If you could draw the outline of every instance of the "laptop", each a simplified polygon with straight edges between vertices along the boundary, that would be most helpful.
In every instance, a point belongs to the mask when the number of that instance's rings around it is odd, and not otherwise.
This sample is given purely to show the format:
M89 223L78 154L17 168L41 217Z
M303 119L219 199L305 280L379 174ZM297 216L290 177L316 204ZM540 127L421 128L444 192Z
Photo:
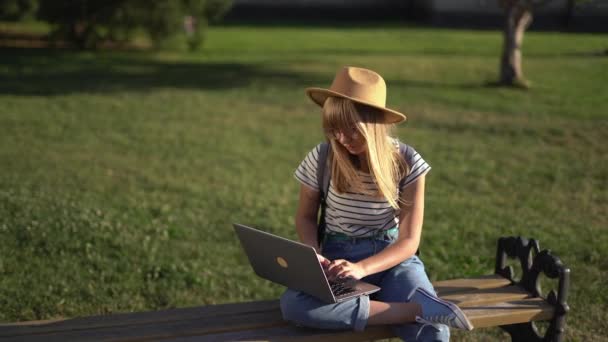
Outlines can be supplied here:
M262 278L311 295L327 303L337 303L367 294L377 292L381 287L351 278L329 282L313 247L287 239L240 224L234 224L234 228L244 250L255 273Z

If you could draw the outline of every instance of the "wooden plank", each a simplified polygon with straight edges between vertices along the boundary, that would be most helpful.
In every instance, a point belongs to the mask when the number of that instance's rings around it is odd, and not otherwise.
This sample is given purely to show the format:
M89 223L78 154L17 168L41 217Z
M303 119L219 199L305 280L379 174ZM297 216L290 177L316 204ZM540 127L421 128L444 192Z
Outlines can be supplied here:
M135 341L156 340L182 336L194 336L216 334L245 330L254 330L277 326L284 326L288 324L282 320L280 310L275 310L259 313L250 313L243 315L238 315L214 317L207 317L203 319L194 319L164 322L156 322L137 325L115 326L46 332L42 334L34 334L10 336L5 336L0 339L11 339L28 342L49 341L101 341L105 340L120 341Z
M195 336L172 338L163 340L159 340L163 342L205 342L228 341L296 341L334 342L369 341L390 338L395 336L390 327L386 326L379 326L371 327L362 332L356 332L348 330L320 330L308 328L300 328L293 326L283 326L253 331L243 331L201 336Z
M476 329L493 326L503 325L533 321L539 321L548 320L552 318L554 314L554 307L549 304L544 300L539 298L511 301L505 303L495 304L485 306L463 307L463 310Z
M531 297L529 293L520 287L513 285L495 288L482 289L472 292L463 292L449 293L441 296L441 298L445 299L454 303L461 307L466 306L475 306L506 302L515 300L519 300Z
M452 293L474 291L474 290L496 288L511 285L511 282L507 279L498 275L487 275L483 276L480 276L468 278L456 279L439 281L432 283L439 296L443 296Z
M6 323L0 323L0 336L2 336L1 334L2 328L6 327L7 328L18 326L31 326L44 325L63 322L67 320L66 318L53 318L55 319L25 321Z
M127 313L93 316L62 320L22 322L7 324L0 324L0 337L35 334L40 334L74 330L91 329L109 327L134 326L145 324L169 322L185 320L203 320L209 317L217 317L238 315L242 315L250 313L258 313L279 310L279 303L276 299L266 301L258 301L204 306L145 312Z

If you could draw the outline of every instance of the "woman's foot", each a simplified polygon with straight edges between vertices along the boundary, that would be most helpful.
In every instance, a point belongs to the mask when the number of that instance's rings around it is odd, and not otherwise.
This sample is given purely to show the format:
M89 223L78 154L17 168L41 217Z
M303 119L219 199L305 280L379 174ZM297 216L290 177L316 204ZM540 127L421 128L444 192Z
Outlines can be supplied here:
M420 304L422 312L422 317L416 317L416 321L420 323L428 323L433 324L438 323L447 325L450 327L463 330L472 330L473 326L464 313L457 305L448 301L442 299L422 288L417 288L410 297L408 301Z

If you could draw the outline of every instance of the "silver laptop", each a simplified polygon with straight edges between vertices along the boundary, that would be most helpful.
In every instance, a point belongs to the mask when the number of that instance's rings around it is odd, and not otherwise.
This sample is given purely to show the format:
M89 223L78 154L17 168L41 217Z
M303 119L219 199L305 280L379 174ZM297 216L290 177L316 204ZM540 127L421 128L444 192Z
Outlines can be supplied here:
M233 224L237 235L253 269L258 276L293 289L301 291L316 297L327 303L337 303L366 294L371 294L381 289L376 286L356 279L348 279L331 283L326 276L314 249L310 246L239 224Z

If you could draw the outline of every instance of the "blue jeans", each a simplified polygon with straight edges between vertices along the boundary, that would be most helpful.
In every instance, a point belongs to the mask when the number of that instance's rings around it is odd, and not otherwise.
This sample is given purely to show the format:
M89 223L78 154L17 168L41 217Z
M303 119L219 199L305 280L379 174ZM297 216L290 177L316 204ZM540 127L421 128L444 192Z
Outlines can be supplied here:
M325 329L349 329L360 331L365 329L369 315L370 299L385 302L406 302L409 295L416 287L422 287L434 293L432 285L425 272L423 263L417 256L413 256L388 270L365 277L361 280L380 286L381 290L369 296L363 296L340 303L328 304L316 298L301 292L289 289L281 297L281 308L284 319L302 326ZM323 245L322 254L329 259L345 259L352 262L356 262L378 253L397 239L395 234L387 233L376 238L360 239L337 239L327 238ZM449 328L444 325L427 325L415 323L397 325L393 328L396 335L406 341L449 341Z

